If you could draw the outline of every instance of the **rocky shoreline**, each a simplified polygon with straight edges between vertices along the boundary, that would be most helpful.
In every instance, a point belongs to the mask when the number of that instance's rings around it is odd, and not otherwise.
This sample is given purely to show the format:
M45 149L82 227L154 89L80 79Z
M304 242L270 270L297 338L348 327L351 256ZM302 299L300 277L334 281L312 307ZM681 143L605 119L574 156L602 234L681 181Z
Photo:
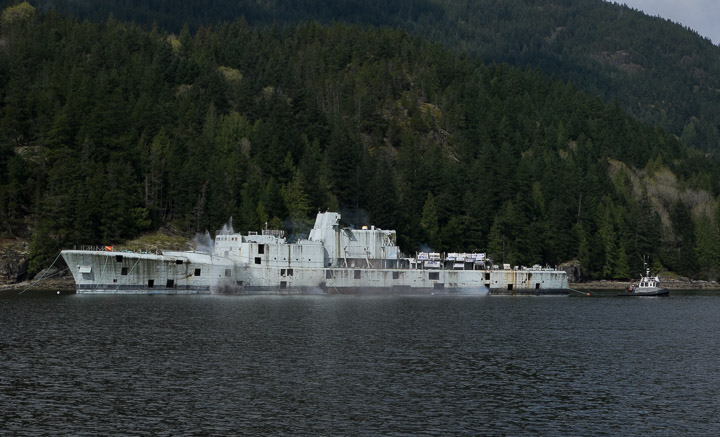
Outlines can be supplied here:
M37 282L33 281L25 281L13 283L0 284L0 293L4 292L21 291L28 289L55 290L66 292L75 292L75 284L72 277L62 277L60 278L54 278L44 279Z
M21 291L29 288L46 290L51 289L66 292L75 291L75 283L71 276L58 277L43 279L35 283L35 281L25 281L14 283L0 283L0 292L11 291ZM671 290L716 290L720 291L720 284L716 281L685 280L673 279L663 279L662 286ZM597 281L576 282L570 283L570 288L577 290L589 289L590 290L622 290L629 285L632 281L623 281L601 280Z
M716 281L686 280L662 278L662 287L672 290L720 290L720 284ZM601 280L599 281L592 281L571 283L570 287L575 289L623 290L633 281L621 281Z

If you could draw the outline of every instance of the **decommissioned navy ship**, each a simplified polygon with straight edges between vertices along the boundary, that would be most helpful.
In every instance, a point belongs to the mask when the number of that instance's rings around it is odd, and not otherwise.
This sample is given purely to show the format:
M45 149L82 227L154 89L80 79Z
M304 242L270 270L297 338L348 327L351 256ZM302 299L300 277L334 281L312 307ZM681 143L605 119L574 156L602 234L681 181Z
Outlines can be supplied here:
M395 294L568 294L569 287L566 272L552 268L536 265L530 268L495 265L484 253L454 253L446 254L423 252L411 257L403 255L396 244L396 231L370 227L355 229L342 226L340 213L327 212L318 214L308 239L288 243L282 230L265 230L259 233L251 232L246 235L232 232L216 234L213 249L206 253L197 251L179 252L164 251L160 254L139 253L109 250L65 250L61 253L75 278L77 293L158 294L198 294L217 293L240 294L343 294L360 293Z

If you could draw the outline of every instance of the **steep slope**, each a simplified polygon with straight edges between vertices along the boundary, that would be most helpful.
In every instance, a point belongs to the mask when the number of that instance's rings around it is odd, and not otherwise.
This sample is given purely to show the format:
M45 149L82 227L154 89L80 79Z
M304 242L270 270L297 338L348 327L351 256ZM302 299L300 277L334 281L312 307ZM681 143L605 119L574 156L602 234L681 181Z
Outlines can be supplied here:
M318 20L325 23L336 21L402 28L413 34L441 43L455 51L471 54L486 62L506 62L518 66L529 66L574 84L590 93L602 96L606 102L619 101L625 111L653 125L658 125L679 136L689 145L717 156L720 151L720 53L720 48L691 31L668 21L648 16L624 6L600 0L430 0L408 2L404 0L338 0L330 2L318 0L278 1L231 0L178 2L169 0L121 1L98 0L91 2L64 0L35 0L34 4L44 10L52 6L85 18L104 20L110 14L123 21L133 21L149 28L154 23L177 34L186 22L191 28L215 26L222 21L243 16L251 26L292 25L309 20Z
M233 215L236 229L254 231L269 221L301 236L316 209L342 209L348 222L399 229L401 245L409 252L427 244L439 251L453 248L488 249L496 259L516 264L555 263L578 257L590 274L600 277L626 277L639 270L643 253L684 274L711 276L718 268L717 196L720 191L718 167L671 136L627 116L618 105L611 105L533 70L517 70L504 65L485 65L395 30L310 24L284 29L256 30L241 21L220 25L216 31L181 32L177 38L111 20L98 24L31 12L2 27L0 59L2 129L0 133L0 209L4 234L32 236L31 271L60 248L76 244L114 243L169 222L188 232L216 229ZM672 174L678 193L700 193L696 196L670 195L654 206L651 187L630 190L634 168L649 176Z

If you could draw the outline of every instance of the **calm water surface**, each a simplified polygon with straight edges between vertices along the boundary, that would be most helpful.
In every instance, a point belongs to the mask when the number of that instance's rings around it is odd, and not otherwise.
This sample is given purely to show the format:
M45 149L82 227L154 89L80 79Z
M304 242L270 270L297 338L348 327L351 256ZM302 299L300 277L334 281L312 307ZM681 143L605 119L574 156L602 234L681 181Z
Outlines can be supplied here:
M720 295L690 293L662 298L635 299L567 297L363 297L353 296L255 297L203 296L67 296L34 292L0 297L0 435L236 435L240 434L307 435L719 435L720 427Z

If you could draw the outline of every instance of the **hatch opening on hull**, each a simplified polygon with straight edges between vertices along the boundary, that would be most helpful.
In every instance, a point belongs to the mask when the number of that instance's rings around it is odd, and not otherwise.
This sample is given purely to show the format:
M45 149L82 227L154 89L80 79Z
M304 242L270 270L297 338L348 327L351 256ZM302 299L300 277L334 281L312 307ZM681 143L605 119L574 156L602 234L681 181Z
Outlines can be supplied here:
M540 289L540 283L536 283L535 285L535 289Z
M507 290L513 290L513 284L511 283L507 285Z
M153 279L149 279L148 282L148 288L153 288L154 286L154 281Z

